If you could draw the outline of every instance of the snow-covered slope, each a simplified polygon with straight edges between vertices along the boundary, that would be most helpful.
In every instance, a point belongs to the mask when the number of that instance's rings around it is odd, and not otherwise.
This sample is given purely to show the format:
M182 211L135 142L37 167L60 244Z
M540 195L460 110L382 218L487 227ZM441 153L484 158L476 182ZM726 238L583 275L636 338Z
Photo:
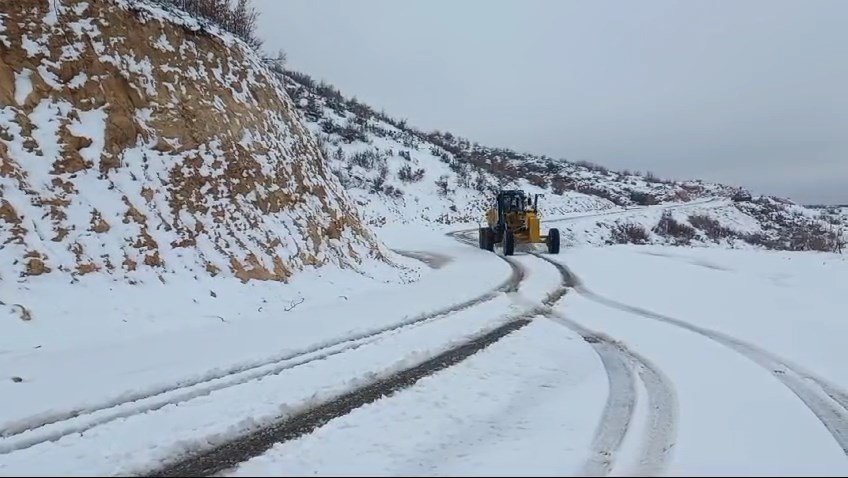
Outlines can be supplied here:
M731 246L748 244L782 249L835 248L833 237L820 241L795 236L830 234L828 222L816 212L781 199L765 197L754 199L743 189L698 180L686 181L662 180L649 173L613 172L603 167L587 163L577 163L503 149L485 147L448 133L438 132L425 133L353 99L346 98L335 88L301 73L289 71L285 75L286 88L325 150L330 166L360 206L366 219L372 224L381 225L387 222L470 223L479 221L495 190L517 188L546 195L541 201L541 211L547 219L589 211L615 211L627 208L676 203L696 204L712 198L722 199L720 208L713 205L681 218L685 231L669 231L661 214L629 215L628 221L641 216L638 226L647 230L644 239L638 231L628 235L618 221L603 220L584 222L590 228L570 235L577 242L599 243L632 242L718 245Z
M417 265L385 248L364 224L336 177L329 172L313 135L308 131L279 79L243 41L182 14L145 1L95 1L5 1L0 16L0 320L0 352L75 346L184 328L230 324L243 319L277 318L296 307L300 311L377 284L414 279Z
M478 150L492 155L495 167L470 161L447 142L436 141L442 137L429 136L353 100L346 99L332 87L316 84L307 76L287 71L286 87L325 151L330 167L357 203L367 221L377 226L388 222L453 224L478 221L490 198L490 193L498 188L522 188L533 194L547 194L541 201L543 214L562 215L574 212L614 208L615 204L607 199L575 191L564 191L555 195L549 186L527 177L496 174L498 151L484 148Z
M312 135L306 130L278 78L267 69L257 55L238 39L146 2L116 0L92 2L64 0L60 2L6 2L0 21L0 200L0 279L6 282L49 273L76 276L99 272L139 279L139 272L236 276L241 279L285 280L306 266L334 265L355 268L368 258L382 259L386 252L361 223L334 175L328 173Z
M363 209L363 213L371 223L381 224L386 221L451 223L477 221L490 200L492 191L501 188L522 188L533 194L546 194L541 203L542 212L551 217L576 212L673 201L686 201L709 196L732 194L731 188L699 181L680 182L662 181L650 175L611 172L599 166L572 163L547 157L482 146L448 133L424 133L356 101L344 97L331 86L316 83L308 76L294 72L286 72L286 87L326 151L330 166Z
M805 250L838 251L841 243L844 247L846 229L845 222L796 205L780 203L771 198L763 197L749 203L736 203L728 199L717 198L670 205L647 206L620 212L616 211L552 220L549 225L561 229L564 242L569 245L592 244L596 245L615 244L644 244L710 246L737 248L762 248L784 250Z

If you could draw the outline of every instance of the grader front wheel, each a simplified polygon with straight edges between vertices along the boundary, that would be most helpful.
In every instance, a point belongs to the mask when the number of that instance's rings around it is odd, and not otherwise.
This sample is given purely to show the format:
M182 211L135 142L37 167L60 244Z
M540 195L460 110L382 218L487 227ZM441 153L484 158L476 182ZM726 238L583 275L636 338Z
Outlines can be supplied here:
M491 228L480 228L478 231L478 236L479 244L480 248L485 250L492 251L494 250L494 234Z

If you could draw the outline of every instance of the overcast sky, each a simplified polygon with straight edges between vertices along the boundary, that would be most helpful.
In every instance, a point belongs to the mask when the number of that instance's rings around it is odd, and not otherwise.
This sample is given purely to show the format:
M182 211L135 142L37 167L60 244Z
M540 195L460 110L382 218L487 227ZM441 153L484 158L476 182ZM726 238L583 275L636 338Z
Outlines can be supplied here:
M425 130L447 130L486 145L499 146L573 160L587 160L617 169L648 170L667 178L699 178L746 186L755 192L787 196L804 203L848 203L848 0L573 1L413 0L253 0L261 14L259 32L268 50L285 49L289 67L334 84L344 92Z

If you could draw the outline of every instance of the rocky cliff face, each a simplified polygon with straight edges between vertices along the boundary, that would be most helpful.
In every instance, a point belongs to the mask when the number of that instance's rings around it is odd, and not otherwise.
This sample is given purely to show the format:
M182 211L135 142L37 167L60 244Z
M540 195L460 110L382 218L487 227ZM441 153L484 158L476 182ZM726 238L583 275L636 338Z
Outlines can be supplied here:
M363 226L334 175L325 168L324 159L276 75L270 73L251 49L231 36L150 3L136 1L22 0L5 3L0 18L0 275L2 280L24 280L34 275L106 273L132 279L145 271L160 275L178 271L253 279L284 280L303 267L330 263L352 268L367 257L383 258L385 250Z

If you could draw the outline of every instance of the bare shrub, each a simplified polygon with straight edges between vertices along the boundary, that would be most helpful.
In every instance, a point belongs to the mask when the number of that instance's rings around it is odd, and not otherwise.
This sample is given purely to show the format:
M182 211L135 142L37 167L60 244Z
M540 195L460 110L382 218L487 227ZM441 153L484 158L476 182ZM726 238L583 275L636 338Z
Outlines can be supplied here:
M398 173L398 178L402 181L408 183L417 182L422 180L425 174L425 170L421 168L414 170L408 165L403 165L400 169Z
M696 233L695 229L687 224L676 221L669 211L664 211L662 216L657 225L653 228L653 232L661 236L672 238L676 244L681 244L685 245L690 243L692 239L696 237Z
M806 223L802 223L792 227L789 233L789 249L796 251L810 251L839 252L841 249L841 238L833 228L829 229L821 223L812 221Z
M474 182L474 189L480 192L485 193L489 190L488 184L486 178L483 173L478 173Z
M696 228L704 232L709 239L716 241L724 238L733 236L734 232L728 228L722 225L716 220L706 215L689 215L688 218L689 223Z
M566 177L561 175L556 175L551 179L550 184L552 190L554 194L560 195L564 194L568 190L573 190L574 186L573 182Z
M367 169L372 169L378 166L385 167L386 162L385 157L376 150L365 150L363 151L359 151L350 156L349 160L351 164Z
M591 185L581 183L576 185L575 190L581 193L598 196L608 200L617 205L621 206L626 205L626 201L622 201L622 199L607 190L596 187Z
M631 201L636 204L641 205L655 205L660 203L657 198L651 194L642 192L635 191L631 191L630 196Z
M391 185L388 185L383 188L383 193L390 197L397 199L403 197L404 194L403 191Z
M612 239L613 243L622 244L634 244L643 245L648 243L650 237L648 232L643 226L638 224L627 223L625 224L617 224L612 230Z
M256 37L257 23L259 12L254 8L249 0L237 0L233 3L229 0L159 0L165 4L169 4L182 10L199 19L203 19L216 26L239 37L255 50L260 50L263 41Z
M588 161L579 161L574 164L581 166L590 170L606 174L609 172L608 168Z
M292 70L286 70L285 75L301 85L311 89L315 88L316 85L314 80L307 74Z

